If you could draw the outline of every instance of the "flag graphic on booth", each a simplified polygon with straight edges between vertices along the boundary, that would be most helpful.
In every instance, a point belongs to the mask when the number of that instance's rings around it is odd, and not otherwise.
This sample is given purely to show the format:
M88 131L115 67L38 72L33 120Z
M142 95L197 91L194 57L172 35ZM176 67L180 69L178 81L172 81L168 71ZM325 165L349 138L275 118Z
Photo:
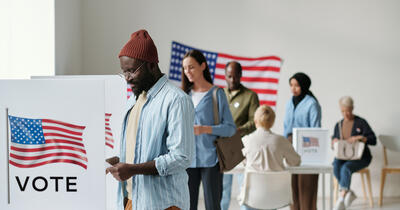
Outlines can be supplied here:
M111 148L112 150L114 147L114 140L112 132L110 123L110 119L112 115L111 113L105 113L105 145Z
M133 94L132 90L130 86L131 85L127 85L127 99L129 99Z
M303 137L303 147L319 147L319 142L318 138L312 137Z
M53 163L67 163L76 165L86 169L88 161L84 144L83 133L85 126L76 125L56 120L48 119L32 119L19 117L8 115L11 131L10 159L9 162L10 164L20 168L31 168Z
M208 51L198 49L203 53L207 61L214 84L220 87L226 87L225 74L225 67L228 62L232 61L236 61L240 63L242 67L242 73L241 84L257 93L261 105L265 104L274 107L276 106L278 86L280 71L282 64L282 59L276 56L268 56L253 58L236 56L227 54ZM174 41L172 41L171 56L169 74L169 79L177 83L181 81L182 67L182 60L185 53L192 49L197 49Z

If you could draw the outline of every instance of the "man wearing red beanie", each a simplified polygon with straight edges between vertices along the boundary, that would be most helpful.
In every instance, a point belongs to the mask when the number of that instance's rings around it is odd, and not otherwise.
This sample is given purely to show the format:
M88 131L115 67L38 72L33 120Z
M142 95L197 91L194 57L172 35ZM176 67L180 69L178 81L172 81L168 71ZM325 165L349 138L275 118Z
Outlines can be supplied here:
M157 48L146 30L139 30L131 35L130 39L121 50L119 57L122 71L135 96L129 99L127 112L124 119L121 141L121 147L120 162L107 169L119 182L118 201L118 210L139 210L189 209L190 203L187 174L185 169L190 165L194 151L194 109L191 98L179 88L174 86L160 70L158 64Z

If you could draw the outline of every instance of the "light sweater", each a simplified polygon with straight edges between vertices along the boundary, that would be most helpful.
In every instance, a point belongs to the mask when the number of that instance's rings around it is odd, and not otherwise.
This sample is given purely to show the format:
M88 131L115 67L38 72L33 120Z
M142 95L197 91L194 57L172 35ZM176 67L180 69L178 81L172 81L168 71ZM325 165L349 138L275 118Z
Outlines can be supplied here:
M280 171L285 170L284 161L285 160L288 166L296 166L300 165L301 161L301 157L297 154L291 144L287 139L282 136L275 134L262 128L257 128L254 132L242 138L244 146L242 150L243 154L245 157L244 163L246 168L258 171Z

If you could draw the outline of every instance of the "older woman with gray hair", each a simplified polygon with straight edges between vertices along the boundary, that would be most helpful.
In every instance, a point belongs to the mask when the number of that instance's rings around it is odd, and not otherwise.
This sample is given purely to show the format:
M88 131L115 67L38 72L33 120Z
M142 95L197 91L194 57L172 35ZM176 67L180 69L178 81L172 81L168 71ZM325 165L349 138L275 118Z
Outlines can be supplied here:
M373 158L367 145L376 145L376 137L366 120L353 114L354 105L353 100L350 96L345 96L339 99L340 108L343 118L335 125L334 132L332 139L332 144L340 140L345 140L351 143L358 141L365 142L366 146L360 160L340 160L335 158L333 164L334 170L334 174L340 185L340 195L337 201L334 210L343 210L350 206L352 202L356 197L353 191L350 190L350 186L352 173L356 172L368 166Z

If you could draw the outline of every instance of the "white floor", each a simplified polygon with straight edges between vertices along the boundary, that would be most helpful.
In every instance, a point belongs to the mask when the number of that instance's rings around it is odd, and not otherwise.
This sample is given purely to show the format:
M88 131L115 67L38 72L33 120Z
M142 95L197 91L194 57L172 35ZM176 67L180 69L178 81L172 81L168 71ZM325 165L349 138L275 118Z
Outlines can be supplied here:
M357 198L352 205L348 210L400 210L400 197L392 198L384 198L382 207L378 207L378 198L374 198L374 207L371 208L368 203L368 202L364 200L364 198L360 197L362 198ZM237 200L232 200L231 203L229 210L240 210ZM205 210L204 204L204 200L199 200L199 204L198 209L201 210ZM318 209L321 210L322 208L322 201L323 200L319 199L318 204ZM279 210L291 210L289 209L291 208L287 207ZM326 204L328 205L329 200L326 200Z

